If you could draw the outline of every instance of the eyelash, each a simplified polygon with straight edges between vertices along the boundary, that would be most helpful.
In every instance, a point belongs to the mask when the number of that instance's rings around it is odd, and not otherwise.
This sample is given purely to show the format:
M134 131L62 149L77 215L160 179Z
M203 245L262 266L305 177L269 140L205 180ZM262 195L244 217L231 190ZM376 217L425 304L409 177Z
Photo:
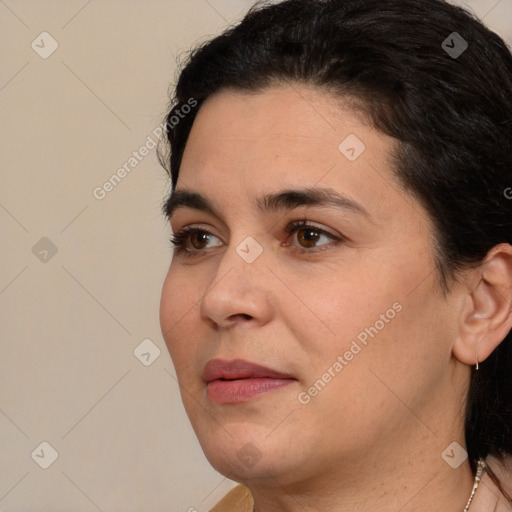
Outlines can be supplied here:
M186 243L190 235L197 233L202 233L215 236L207 230L193 227L188 227L179 231L170 237L170 241L176 254L183 254L187 256L193 256L206 251L206 249L190 249L186 248ZM344 240L342 237L338 237L310 223L306 219L290 223L286 228L285 231L289 236L295 231L303 229L308 229L316 232L321 235L325 235L336 242L340 242ZM302 248L302 249L295 246L290 246L296 251L303 253L311 253L329 250L323 246L320 246L315 250L315 246L311 249ZM325 244L326 246L331 244Z

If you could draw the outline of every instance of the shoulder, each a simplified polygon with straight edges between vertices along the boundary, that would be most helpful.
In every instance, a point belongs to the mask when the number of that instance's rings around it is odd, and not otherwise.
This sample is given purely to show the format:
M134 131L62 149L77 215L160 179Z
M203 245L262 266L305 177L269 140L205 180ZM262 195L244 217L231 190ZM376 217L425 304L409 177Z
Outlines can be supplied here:
M512 455L508 455L503 458L503 462L494 457L489 457L487 461L493 471L500 480L505 491L512 497Z
M496 512L512 512L512 504L506 500L503 494L490 477L486 471L482 478L478 489L475 495L475 512L493 510ZM502 460L492 456L489 456L486 461L488 466L493 472L499 480L504 491L512 498L512 455L507 455Z
M209 512L253 512L254 502L252 496L249 490L246 486L239 484L226 494Z

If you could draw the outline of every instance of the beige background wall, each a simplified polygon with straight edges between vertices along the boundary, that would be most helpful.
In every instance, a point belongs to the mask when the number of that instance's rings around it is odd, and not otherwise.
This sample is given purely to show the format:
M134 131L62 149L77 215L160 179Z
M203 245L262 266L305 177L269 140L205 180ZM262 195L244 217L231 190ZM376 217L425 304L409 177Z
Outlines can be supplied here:
M161 336L158 318L159 291L171 257L168 228L160 215L160 204L168 188L167 178L157 162L153 143L167 106L167 88L173 77L176 55L242 17L252 0L48 0L0 0L0 174L0 318L0 511L105 511L206 511L234 484L210 468L200 449L182 407L172 365ZM471 2L475 12L512 44L512 0L482 0ZM131 171L107 192L96 191L123 165ZM147 143L149 154L128 160Z

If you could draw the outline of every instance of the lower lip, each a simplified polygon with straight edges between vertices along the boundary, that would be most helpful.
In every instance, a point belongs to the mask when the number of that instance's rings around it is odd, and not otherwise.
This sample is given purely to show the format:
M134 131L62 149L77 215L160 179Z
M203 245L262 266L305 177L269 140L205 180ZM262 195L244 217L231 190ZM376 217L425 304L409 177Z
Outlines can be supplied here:
M295 381L295 379L271 378L250 378L230 381L217 380L211 381L207 384L207 396L214 402L221 404L238 403L244 402L255 396L279 389L288 385Z

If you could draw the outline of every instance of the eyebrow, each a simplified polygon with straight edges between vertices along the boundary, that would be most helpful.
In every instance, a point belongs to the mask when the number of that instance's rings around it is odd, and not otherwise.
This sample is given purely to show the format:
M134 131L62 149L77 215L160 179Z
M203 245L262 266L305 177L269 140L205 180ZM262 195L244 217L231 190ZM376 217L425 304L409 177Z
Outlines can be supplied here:
M365 216L371 219L371 215L361 204L352 199L342 195L331 188L315 187L298 189L288 189L275 193L267 194L256 200L256 205L261 212L275 212L297 208L303 206L333 207ZM163 213L170 220L177 210L184 208L190 208L205 212L221 218L220 213L210 200L201 194L188 189L180 189L171 194L163 206Z

